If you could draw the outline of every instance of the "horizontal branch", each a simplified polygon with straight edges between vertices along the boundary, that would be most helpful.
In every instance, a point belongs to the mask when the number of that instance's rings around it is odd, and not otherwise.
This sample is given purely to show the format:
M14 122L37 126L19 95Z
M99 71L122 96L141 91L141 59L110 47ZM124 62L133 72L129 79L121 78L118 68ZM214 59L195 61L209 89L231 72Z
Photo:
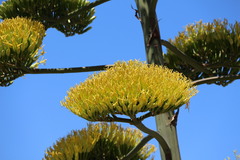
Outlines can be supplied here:
M169 42L165 40L161 40L161 44L163 45L170 50L175 54L181 59L185 62L190 65L197 70L211 75L212 74L211 71L208 70L204 68L204 66L200 64L192 58L186 55L186 54L179 50L179 49Z
M132 124L133 123L131 119L123 118L121 118L116 116L113 118L111 118L113 122L120 122Z
M195 85L208 84L213 83L217 81L229 80L233 80L240 79L240 75L227 75L225 76L220 76L210 77L198 80L196 80L192 82L194 86Z
M103 118L96 119L95 121L106 122L115 122L128 123L132 125L133 123L134 122L130 119L118 117L115 115L111 115L113 116L110 116Z
M203 67L208 68L218 68L222 67L233 68L240 69L240 66L235 65L231 65L231 64L229 61L228 64L223 64L225 63L219 64L207 65Z
M101 65L99 66L90 66L82 67L66 68L52 68L46 69L30 68L22 68L24 74L56 74L69 73L86 72L99 71L104 70L108 68L114 66L112 65Z

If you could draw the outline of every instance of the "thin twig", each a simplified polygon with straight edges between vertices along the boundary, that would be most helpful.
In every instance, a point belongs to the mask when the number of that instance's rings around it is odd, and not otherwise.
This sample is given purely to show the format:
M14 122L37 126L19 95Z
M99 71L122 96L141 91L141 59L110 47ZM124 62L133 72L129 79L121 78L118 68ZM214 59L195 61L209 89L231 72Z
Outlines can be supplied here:
M154 137L150 136L152 135L148 135L142 139L139 144L132 149L126 156L125 156L120 160L128 160L132 159L143 146Z
M139 13L137 9L133 8L132 4L131 7L135 12L135 16L140 22L141 20Z
M152 112L149 112L137 118L137 120L142 121L147 118L151 116L153 116Z
M225 76L220 76L210 77L198 80L196 80L192 82L194 86L195 85L208 84L213 83L217 81L229 80L233 80L240 79L240 75L227 75Z

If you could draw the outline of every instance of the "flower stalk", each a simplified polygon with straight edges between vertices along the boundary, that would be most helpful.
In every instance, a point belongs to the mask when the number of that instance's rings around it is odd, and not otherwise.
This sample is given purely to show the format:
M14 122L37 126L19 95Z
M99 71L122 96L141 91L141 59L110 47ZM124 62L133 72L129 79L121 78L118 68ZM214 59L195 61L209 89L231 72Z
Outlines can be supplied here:
M147 62L151 64L152 63L159 65L163 65L164 63L163 59L163 55L161 43L160 30L159 31L158 20L156 15L156 11L157 0L147 0L149 1L141 0L135 0L140 17L144 38L145 47L146 51ZM173 111L170 111L157 116L156 117L157 130L164 130L164 132L160 132L163 137L168 144L172 154L171 159L168 159L168 153L165 153L162 149L161 152L161 159L164 160L169 160L173 159L176 160L180 160L180 154L177 137L176 128L174 127L173 129L167 126L166 125L165 121L169 121L169 115L171 118L174 114Z

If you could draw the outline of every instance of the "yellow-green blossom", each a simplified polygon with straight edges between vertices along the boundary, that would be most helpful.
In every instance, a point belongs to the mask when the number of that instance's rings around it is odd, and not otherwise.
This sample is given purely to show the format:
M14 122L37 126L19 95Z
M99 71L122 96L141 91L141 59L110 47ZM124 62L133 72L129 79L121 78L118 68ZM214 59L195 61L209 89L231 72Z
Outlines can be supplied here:
M116 160L125 155L129 152L139 143L143 136L139 130L135 129L128 128L124 129L116 124L111 123L110 125L106 123L100 123L98 124L88 124L88 127L81 130L76 131L72 131L69 135L59 140L51 147L47 149L44 160L73 160L71 159L83 160L103 158L111 160ZM155 146L148 144L143 147L137 154L133 159L137 160L141 159L142 160L147 159L151 153L155 151Z
M19 56L23 55L34 58L36 55L36 50L41 46L43 37L45 36L45 30L43 25L39 22L28 19L18 17L11 19L7 19L0 23L0 57L7 56L14 56L19 59ZM14 57L11 58L14 59Z
M21 71L17 70L23 68L31 67L37 60L42 53L39 53L39 49L41 49L42 40L45 35L45 30L43 25L39 22L28 19L18 17L11 19L6 19L0 23L0 64L1 68L0 75L0 85L3 86L9 84L11 80L12 80L22 75Z
M106 71L95 74L90 77L84 82L70 89L67 96L62 104L64 106L77 115L91 121L98 121L105 120L112 114L119 114L131 116L135 115L140 112L152 111L152 115L154 115L176 109L182 105L188 102L191 97L196 94L196 89L192 85L190 80L189 80L180 73L174 72L168 68L155 65L150 65L134 60L136 61L120 62L115 63L113 67L107 69Z
M185 74L188 77L193 80L195 80L209 77L210 76L220 76L229 74L234 75L239 74L240 58L240 23L236 22L233 24L229 24L226 19L223 20L215 20L210 23L204 23L200 21L190 25L186 26L186 29L178 34L174 39L169 40L173 45L183 52L188 56L196 60L200 64L202 65L212 73L204 73L195 68L195 69L184 60L180 59L176 54L169 50L167 50L167 54L165 54L165 61L168 67ZM221 82L215 82L216 84L224 86L233 81L226 80Z

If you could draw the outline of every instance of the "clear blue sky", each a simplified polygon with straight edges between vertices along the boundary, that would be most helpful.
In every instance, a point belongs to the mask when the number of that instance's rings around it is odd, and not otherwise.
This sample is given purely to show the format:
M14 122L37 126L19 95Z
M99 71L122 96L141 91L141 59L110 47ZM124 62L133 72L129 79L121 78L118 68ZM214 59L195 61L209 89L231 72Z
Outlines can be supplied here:
M50 146L58 139L68 134L71 130L86 127L87 121L75 115L60 105L60 101L66 96L66 91L71 87L85 80L90 73L74 73L76 74L27 75L14 81L13 85L5 88L0 88L0 105L1 109L0 124L0 150L1 160L38 160L42 159L46 148ZM136 59L145 60L145 51L143 42L142 31L139 21L134 16L134 12L131 8L131 5L135 6L134 0L113 0L96 8L96 14L97 18L92 25L93 29L83 35L65 38L63 34L53 29L48 30L44 42L46 52L45 57L48 63L40 68L65 67L74 67L111 64L119 60L125 60ZM202 85L198 87L199 93L191 99L190 107L190 111L186 110L182 106L178 124L179 141L183 160L222 160L228 156L233 157L233 150L238 150L240 153L240 116L239 118L240 108L239 100L240 94L240 81L236 81L226 87L222 87L214 85ZM215 18L227 18L231 23L240 19L240 0L173 0L165 1L158 1L157 11L162 38L166 39L172 38L188 24L202 19L205 23L211 21ZM153 117L143 122L150 128L155 129L155 121ZM155 160L160 159L159 152L155 152ZM154 139L151 143L158 144Z

